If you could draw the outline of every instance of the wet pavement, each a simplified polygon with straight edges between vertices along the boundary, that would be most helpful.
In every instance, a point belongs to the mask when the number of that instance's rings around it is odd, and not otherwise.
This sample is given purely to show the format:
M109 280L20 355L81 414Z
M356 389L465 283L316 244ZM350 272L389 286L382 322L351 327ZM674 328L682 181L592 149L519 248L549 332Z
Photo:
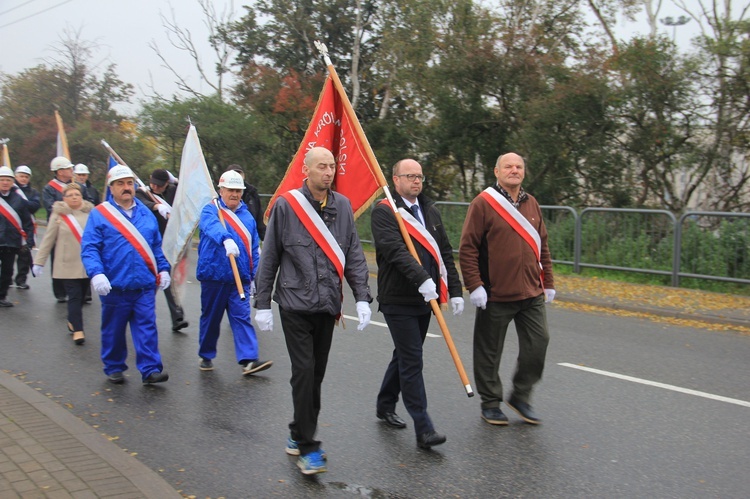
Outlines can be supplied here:
M49 450L43 432L35 435L19 423L43 416L62 429L71 448L83 447L101 456L109 472L122 474L109 490L68 491L70 497L102 497L113 489L129 497L167 497L147 487L168 485L183 496L208 497L538 497L741 497L750 488L746 456L750 441L747 424L750 407L750 335L665 324L642 318L566 309L564 292L548 310L552 336L545 374L532 402L544 421L539 427L525 424L509 410L510 426L492 427L479 418L479 397L467 398L434 319L425 347L425 373L430 413L438 430L448 435L447 443L430 451L417 450L412 424L402 404L396 409L410 426L403 430L391 429L375 418L374 399L393 347L379 312L365 331L357 331L351 292L346 293L347 328L336 330L323 396L319 436L329 457L329 472L312 478L301 475L284 449L291 414L290 367L277 314L273 333L258 332L262 357L275 360L271 370L245 378L235 360L228 323L224 322L214 372L198 370L197 343L200 286L194 281L187 285L185 304L191 326L182 333L172 333L165 298L157 296L161 351L171 379L163 385L143 386L134 368L126 372L125 385L108 385L99 361L99 300L85 307L86 345L75 346L65 327L65 305L54 302L47 274L32 281L30 291L11 289L9 297L17 306L0 311L0 370L1 431L2 451L30 446L46 460L51 453L61 467L71 469L77 461ZM471 381L472 310L459 317L445 316ZM23 481L3 470L0 497L69 497L42 487L48 482L26 478L24 493L11 485ZM503 380L509 383L517 350L511 332L501 368ZM64 429L65 417L90 430ZM0 471L19 463L10 458L0 462Z

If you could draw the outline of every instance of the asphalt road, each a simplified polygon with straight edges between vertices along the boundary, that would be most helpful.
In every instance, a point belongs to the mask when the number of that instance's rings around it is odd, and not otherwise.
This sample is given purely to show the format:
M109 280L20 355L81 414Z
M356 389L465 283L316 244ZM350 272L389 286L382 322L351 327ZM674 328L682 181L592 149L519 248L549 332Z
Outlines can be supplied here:
M510 426L493 427L480 420L479 397L467 398L441 336L426 339L425 372L430 412L438 430L448 435L447 443L430 451L418 450L409 416L400 404L397 410L410 424L406 430L391 429L375 418L375 397L393 347L385 326L374 324L359 333L354 318L348 320L347 329L337 329L324 388L319 436L329 457L329 472L312 478L302 476L284 449L291 413L290 368L278 317L273 333L258 332L262 357L275 360L269 371L244 379L234 357L230 330L225 320L214 372L199 372L197 352L199 284L188 284L185 304L191 325L184 334L173 334L165 299L157 295L161 350L170 381L162 385L143 387L131 353L125 385L108 385L99 361L99 299L85 308L87 344L75 347L65 327L65 305L54 302L47 274L31 281L31 290L9 290L14 309L0 309L0 369L14 374L108 436L162 476L184 494L199 497L501 497L746 497L750 486L750 429L750 336L670 326L639 319L568 312L553 306L548 309L552 335L544 378L535 393L533 405L545 422L540 427L525 424L509 409ZM445 316L471 380L471 333L474 315L470 308L462 317ZM502 369L504 380L509 385L516 354L515 334L509 333ZM354 301L346 291L346 312L354 317ZM385 324L380 313L373 314L373 321ZM434 319L431 332L440 335Z

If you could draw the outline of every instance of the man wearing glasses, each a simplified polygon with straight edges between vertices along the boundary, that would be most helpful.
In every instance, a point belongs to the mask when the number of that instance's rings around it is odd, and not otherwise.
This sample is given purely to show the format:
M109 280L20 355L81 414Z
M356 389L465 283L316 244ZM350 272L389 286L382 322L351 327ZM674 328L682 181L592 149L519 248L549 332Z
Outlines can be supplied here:
M417 444L420 448L427 449L445 442L447 437L436 432L427 410L427 403L422 370L423 345L431 318L431 300L447 303L449 294L454 315L462 314L464 305L461 282L454 263L451 247L439 213L432 201L422 194L424 178L421 165L413 159L404 159L395 164L392 177L396 193L394 199L419 256L419 261L409 252L400 231L395 215L387 202L380 202L372 212L371 225L378 267L378 302L389 328L395 347L376 400L376 416L393 428L405 428L406 424L394 411L401 393L406 408L414 422Z

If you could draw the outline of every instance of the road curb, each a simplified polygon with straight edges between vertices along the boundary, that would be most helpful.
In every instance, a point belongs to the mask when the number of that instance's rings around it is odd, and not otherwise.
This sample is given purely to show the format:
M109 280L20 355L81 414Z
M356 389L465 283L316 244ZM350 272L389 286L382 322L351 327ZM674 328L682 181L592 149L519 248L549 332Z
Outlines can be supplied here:
M656 316L700 321L713 324L730 325L750 328L750 321L736 318L720 316L702 313L689 313L640 305L632 305L598 299L589 299L571 296L558 296L555 301L565 302L631 312L648 314Z

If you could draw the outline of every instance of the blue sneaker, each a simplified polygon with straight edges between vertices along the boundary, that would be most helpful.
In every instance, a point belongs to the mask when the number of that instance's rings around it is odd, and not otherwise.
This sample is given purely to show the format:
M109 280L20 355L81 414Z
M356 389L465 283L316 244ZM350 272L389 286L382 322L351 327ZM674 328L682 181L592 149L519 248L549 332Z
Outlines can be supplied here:
M300 452L297 441L290 436L287 440L287 444L285 450L287 454L295 456L299 456ZM323 460L327 460L327 456L325 452L322 448L319 448L319 451Z
M288 437L285 452L290 455L296 456L300 455L300 451L297 442L293 439L291 437Z
M317 451L314 451L306 455L302 456L298 459L297 464L303 474L310 475L326 472L327 470L325 461L320 450Z

